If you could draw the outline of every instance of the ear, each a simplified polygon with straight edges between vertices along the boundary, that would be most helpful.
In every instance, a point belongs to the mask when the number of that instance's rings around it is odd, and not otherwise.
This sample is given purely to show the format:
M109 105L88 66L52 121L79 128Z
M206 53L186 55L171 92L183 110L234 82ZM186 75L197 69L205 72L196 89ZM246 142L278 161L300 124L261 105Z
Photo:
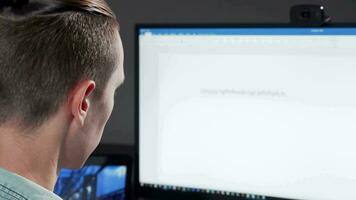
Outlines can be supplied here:
M72 92L70 96L71 100L70 103L69 108L73 117L73 119L79 126L83 126L89 110L90 108L90 99L89 97L91 93L95 90L96 85L94 81L90 80L85 80L78 83L75 88Z

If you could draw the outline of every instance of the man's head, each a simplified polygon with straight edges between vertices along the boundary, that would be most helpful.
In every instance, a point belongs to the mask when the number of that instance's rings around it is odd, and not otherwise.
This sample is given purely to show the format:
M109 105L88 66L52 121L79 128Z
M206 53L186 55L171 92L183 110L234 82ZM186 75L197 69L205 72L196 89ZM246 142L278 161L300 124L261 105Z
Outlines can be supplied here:
M62 167L79 168L99 143L105 125L112 111L114 103L114 92L124 79L123 68L123 53L118 24L113 13L104 0L12 0L4 0L0 5L0 125L12 126L22 130L33 130L32 132L43 127L53 119L59 120L64 123L61 159Z

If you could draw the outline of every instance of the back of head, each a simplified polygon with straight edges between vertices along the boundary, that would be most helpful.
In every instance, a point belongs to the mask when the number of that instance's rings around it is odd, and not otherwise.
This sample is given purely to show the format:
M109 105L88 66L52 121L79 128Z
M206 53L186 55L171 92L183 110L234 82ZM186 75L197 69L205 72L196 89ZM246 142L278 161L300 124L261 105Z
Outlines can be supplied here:
M118 57L114 41L118 39L118 25L114 14L104 0L0 0L0 124L16 121L26 128L38 126L52 116L66 99L69 92L76 83L83 79L95 80L97 87L94 94L94 99L100 96L117 64Z

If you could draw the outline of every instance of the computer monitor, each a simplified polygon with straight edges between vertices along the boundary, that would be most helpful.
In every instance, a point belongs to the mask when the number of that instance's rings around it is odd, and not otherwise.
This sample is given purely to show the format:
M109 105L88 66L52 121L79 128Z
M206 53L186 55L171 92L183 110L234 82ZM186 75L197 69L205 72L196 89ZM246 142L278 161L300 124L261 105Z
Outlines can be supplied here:
M314 28L291 27L287 25L239 26L157 26L143 25L137 27L137 46L138 132L137 136L138 148L138 172L137 183L142 194L161 196L165 194L208 196L219 196L218 199L229 198L268 199L279 198L283 199L324 200L356 199L356 40L356 26L349 25Z
M62 169L54 190L57 195L66 200L81 200L85 199L96 200L130 200L128 191L130 186L129 182L130 174L130 164L127 160L117 156L91 156L83 168L76 170L66 169Z

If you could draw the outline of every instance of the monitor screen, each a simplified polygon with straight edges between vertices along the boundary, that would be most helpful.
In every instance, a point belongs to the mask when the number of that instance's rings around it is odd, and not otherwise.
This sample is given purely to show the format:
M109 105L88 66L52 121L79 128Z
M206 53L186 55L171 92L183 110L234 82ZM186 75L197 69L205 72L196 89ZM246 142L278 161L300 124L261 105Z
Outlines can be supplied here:
M97 158L92 158L82 169L76 170L62 169L55 187L55 193L65 200L78 200L89 199L112 200L126 200L126 182L127 166L107 163L107 165L100 161L104 158Z
M324 200L356 199L356 66L356 28L351 27L309 28L275 27L180 27L155 27L145 26L138 29L139 119L139 183L141 187L188 192L198 192L261 199L272 197L280 198Z

